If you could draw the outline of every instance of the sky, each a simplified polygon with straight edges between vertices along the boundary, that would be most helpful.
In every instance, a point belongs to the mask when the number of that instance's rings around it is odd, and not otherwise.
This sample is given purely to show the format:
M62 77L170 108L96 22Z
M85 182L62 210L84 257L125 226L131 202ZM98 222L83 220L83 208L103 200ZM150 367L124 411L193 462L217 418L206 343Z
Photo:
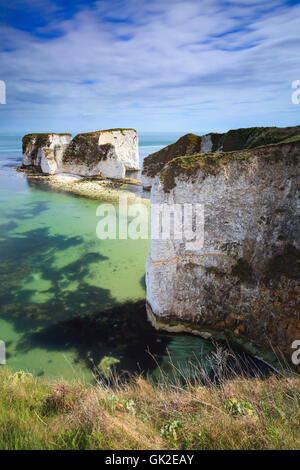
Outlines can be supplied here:
M300 124L300 106L292 103L292 82L300 79L300 1L284 0L107 0L92 1L71 0L0 0L0 79L6 83L6 104L0 104L0 131L19 132L77 132L119 127L132 127L141 132L221 132L233 128L270 125L283 126Z

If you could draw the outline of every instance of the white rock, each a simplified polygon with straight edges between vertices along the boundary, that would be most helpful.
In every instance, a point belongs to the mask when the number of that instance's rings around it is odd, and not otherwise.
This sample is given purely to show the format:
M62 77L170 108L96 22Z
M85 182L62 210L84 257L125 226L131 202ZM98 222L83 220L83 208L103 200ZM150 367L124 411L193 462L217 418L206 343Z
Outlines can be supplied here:
M44 134L47 138L47 143L39 144L39 135L34 133L30 139L29 138L23 153L23 159L22 163L24 166L33 165L37 167L40 167L43 173L52 174L60 172L61 162L64 151L72 140L72 136L69 134L56 134L50 133L48 134Z
M105 130L100 132L99 141L99 145L110 144L114 146L117 157L120 160L124 163L126 170L139 170L139 163L138 140L138 136L136 130L126 129L119 129L117 130Z
M208 169L200 167L188 176L183 172L175 177L175 187L168 191L159 176L155 177L151 192L151 204L203 204L204 208L204 246L193 251L187 250L184 240L164 239L151 239L150 251L146 266L146 277L148 312L151 322L156 317L158 322L164 319L166 323L175 320L204 328L219 329L226 318L230 318L226 326L239 334L236 325L242 325L247 336L268 347L267 339L286 352L292 340L290 331L284 326L286 321L296 322L296 310L292 306L299 292L299 282L292 278L278 284L265 285L264 280L271 259L282 253L285 246L293 246L300 250L299 158L300 146L299 142L294 144L283 144L244 152L245 158L236 158L236 153L217 168L216 174ZM244 268L251 279L239 277L241 271L233 271L238 264L242 260L242 277ZM287 291L296 297L290 304L287 298ZM282 320L282 326L274 329L273 322ZM281 315L285 307L285 320ZM198 234L202 227L197 225ZM164 167L167 172L171 165ZM160 236L163 230L159 227Z
M103 131L87 134L80 134L80 139L75 137L73 141L70 135L48 134L34 134L24 137L25 146L22 164L25 166L32 165L40 168L42 172L46 174L69 173L84 176L96 176L100 174L113 179L120 179L124 178L127 170L139 170L138 139L136 131L128 129L121 129L119 130ZM96 150L92 140L92 150L89 155L84 139L90 140L91 136L96 140ZM68 150L68 158L66 158L66 150ZM97 159L98 151L100 157Z
M211 135L209 134L205 134L207 135L203 135L201 141L201 153L208 153L212 151L212 144Z

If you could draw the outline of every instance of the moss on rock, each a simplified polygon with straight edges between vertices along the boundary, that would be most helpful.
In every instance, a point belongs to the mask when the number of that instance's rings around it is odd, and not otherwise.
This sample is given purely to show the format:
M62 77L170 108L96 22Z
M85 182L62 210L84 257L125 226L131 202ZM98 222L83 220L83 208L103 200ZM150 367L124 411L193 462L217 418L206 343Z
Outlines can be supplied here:
M99 146L98 142L99 138L99 132L90 132L92 133L79 134L76 136L74 138L68 146L64 154L63 159L63 163L69 163L93 165L97 164L98 162L106 159L109 150L113 149L113 146L110 144L106 144Z
M282 142L289 143L300 140L300 126L281 128L275 127L260 127L242 128L229 131L225 133L209 133L212 144L211 153L222 151L223 152L230 152L256 148L262 146L280 143ZM149 177L154 177L162 170L165 165L176 157L180 157L190 155L198 155L201 151L201 147L202 137L194 134L187 134L174 143L146 157L143 164L143 174Z
M211 175L217 175L222 167L233 161L247 161L255 157L273 162L278 162L283 159L287 164L297 164L300 156L300 149L299 145L300 141L296 140L290 143L282 143L264 146L254 149L248 149L239 151L211 153L206 153L190 155L176 158L170 161L160 172L160 176L163 186L165 192L168 192L176 186L176 177L183 176L192 178L197 176L197 172L201 170L204 177ZM291 144L299 147L299 154L291 154L291 151L287 157L285 150L288 150L286 146Z
M143 168L143 173L151 177L155 176L165 165L167 163L174 158L184 155L189 155L201 152L201 137L191 133L189 133L180 138L179 140L155 153L151 154L144 159Z
M25 135L22 139L22 150L23 154L25 153L28 148L28 146L33 146L30 148L31 158L36 159L39 149L44 147L48 147L50 144L50 136L53 135L65 136L65 135L69 136L73 135L69 133L63 133L59 134L50 132L48 133L34 133Z

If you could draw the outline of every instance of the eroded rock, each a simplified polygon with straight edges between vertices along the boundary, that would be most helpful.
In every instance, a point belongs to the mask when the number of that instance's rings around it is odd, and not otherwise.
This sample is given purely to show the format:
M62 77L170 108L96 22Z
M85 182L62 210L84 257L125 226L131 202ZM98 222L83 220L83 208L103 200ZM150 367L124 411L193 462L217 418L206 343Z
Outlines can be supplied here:
M296 141L233 152L211 153L177 158L168 163L154 180L151 192L151 204L187 204L196 203L204 205L204 244L201 249L190 251L182 240L166 239L152 239L146 270L147 300L149 317L153 323L165 328L180 326L181 331L210 330L228 332L237 338L251 339L259 345L283 354L289 362L293 353L292 342L300 337L300 139L290 139Z
M23 137L23 166L33 166L39 168L43 173L50 174L69 173L84 176L93 176L102 175L109 178L117 179L125 177L126 170L134 170L138 169L138 139L136 131L132 129L113 129L109 130L78 134L73 140L70 134L55 134L51 133L39 134L30 134Z
M56 173L60 171L62 158L65 151L72 139L72 134L67 134L44 133L42 134L29 134L23 137L22 143L23 155L22 166L34 166L40 168L43 173L52 174Z

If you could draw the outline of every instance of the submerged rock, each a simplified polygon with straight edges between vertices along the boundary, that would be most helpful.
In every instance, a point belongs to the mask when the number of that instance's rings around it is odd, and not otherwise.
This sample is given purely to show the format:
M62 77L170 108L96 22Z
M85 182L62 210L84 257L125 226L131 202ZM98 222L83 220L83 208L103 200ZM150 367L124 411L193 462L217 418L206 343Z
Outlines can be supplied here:
M243 128L229 131L225 133L211 133L201 136L193 134L187 134L174 143L150 155L144 159L142 173L142 182L144 189L151 189L155 177L169 161L176 157L201 153L229 151L246 149L274 143L278 143L288 138L292 138L296 136L300 136L300 126L281 128L273 127L261 127Z
M196 203L204 205L204 246L188 250L184 239L162 239L160 226L160 239L151 239L151 247L146 268L147 301L148 315L154 326L172 331L206 332L219 331L234 337L240 341L253 340L259 351L262 346L282 354L291 363L293 341L300 338L300 187L300 137L279 144L232 152L201 154L176 158L167 164L155 179L151 192L151 205L160 204L167 206ZM182 229L182 218L177 219L177 233ZM195 234L202 229L195 221Z
M56 134L52 133L38 134L30 134L23 137L23 166L33 166L39 168L43 173L50 174L69 173L84 176L95 176L102 175L109 178L115 178L119 179L125 177L126 170L134 170L138 169L138 139L136 131L132 129L113 129L109 130L78 134L73 140L71 134Z

